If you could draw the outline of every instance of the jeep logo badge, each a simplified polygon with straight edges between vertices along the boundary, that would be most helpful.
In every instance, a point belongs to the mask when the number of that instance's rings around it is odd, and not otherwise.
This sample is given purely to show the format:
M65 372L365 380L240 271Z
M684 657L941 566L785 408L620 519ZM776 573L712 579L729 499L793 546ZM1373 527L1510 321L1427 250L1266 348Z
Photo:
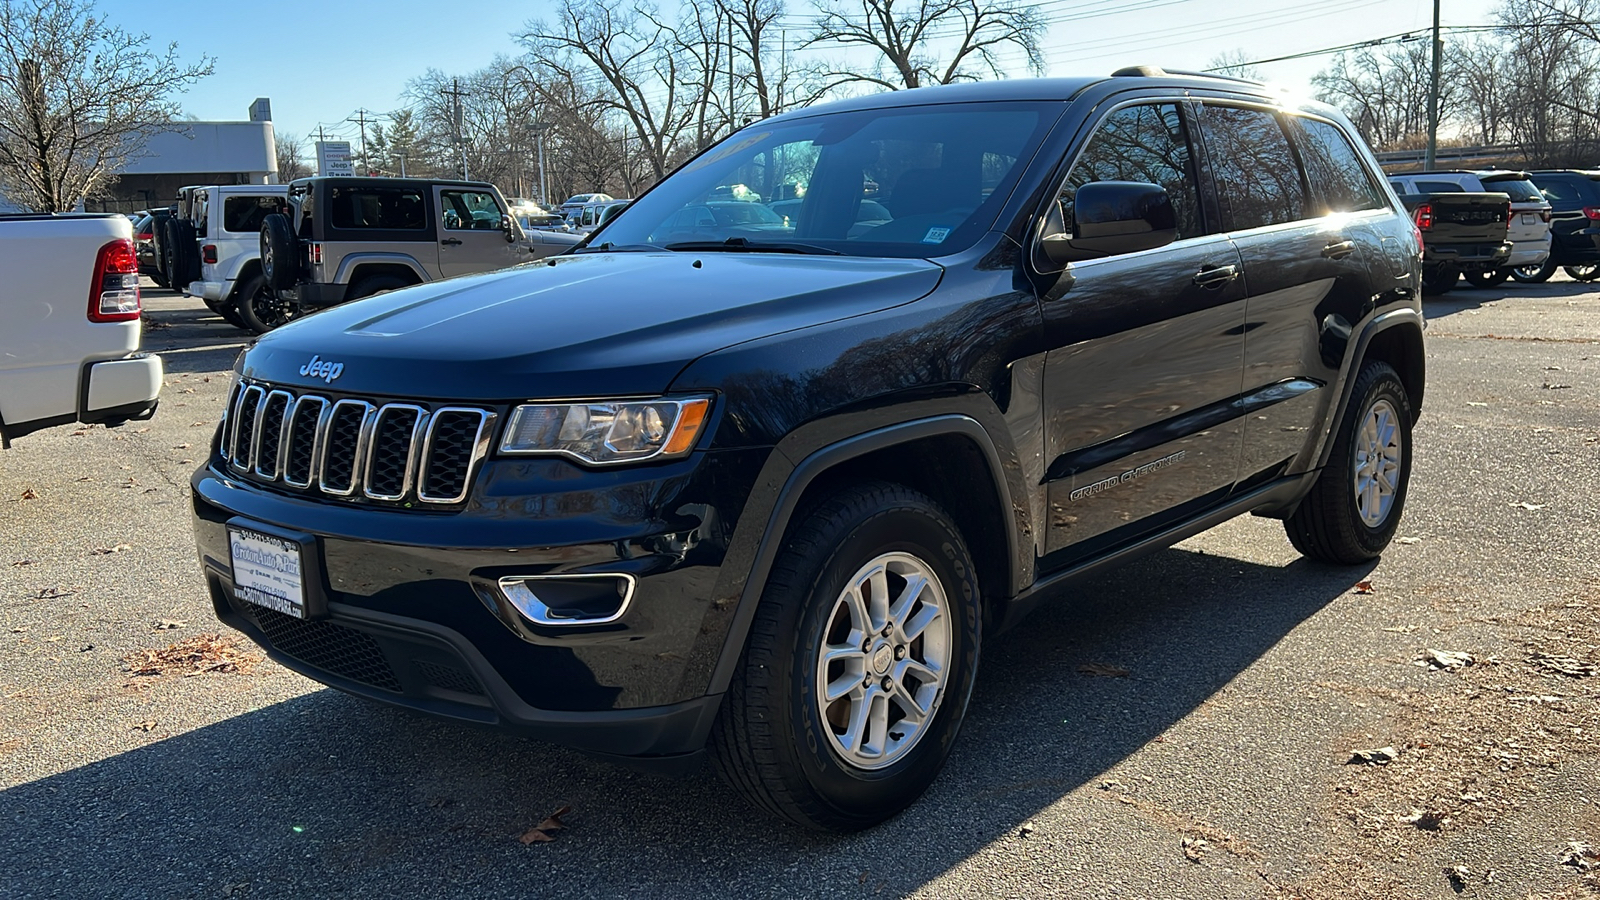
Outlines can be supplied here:
M343 363L321 360L320 355L314 355L306 365L300 368L299 373L303 376L323 379L326 383L330 383L340 377L344 367Z

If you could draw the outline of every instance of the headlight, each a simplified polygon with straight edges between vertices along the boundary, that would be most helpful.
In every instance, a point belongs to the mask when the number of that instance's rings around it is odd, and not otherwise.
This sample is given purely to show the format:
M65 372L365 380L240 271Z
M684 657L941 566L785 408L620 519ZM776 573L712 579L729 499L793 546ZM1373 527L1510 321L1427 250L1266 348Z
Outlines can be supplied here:
M564 455L597 465L679 457L688 453L706 420L711 401L707 398L692 398L558 404L528 404L514 408L499 452L520 455Z

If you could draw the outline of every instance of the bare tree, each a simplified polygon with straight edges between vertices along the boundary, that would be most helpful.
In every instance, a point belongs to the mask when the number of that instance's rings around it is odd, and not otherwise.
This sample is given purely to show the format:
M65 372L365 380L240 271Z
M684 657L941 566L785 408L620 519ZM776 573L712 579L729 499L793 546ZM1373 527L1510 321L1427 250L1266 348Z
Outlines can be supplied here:
M608 90L596 94L595 102L625 118L654 179L661 179L680 155L682 134L695 114L694 97L683 86L684 62L675 52L674 30L659 19L653 6L625 4L625 0L560 0L555 23L533 22L521 40L538 66L569 74L574 82L587 67Z
M1389 48L1381 53L1372 49L1339 54L1330 66L1314 75L1311 80L1319 99L1339 107L1348 115L1369 143L1378 149L1395 148L1416 140L1427 131L1429 86L1431 78L1431 50L1424 44L1412 43ZM1441 81L1440 121L1450 118L1458 108L1459 94L1454 81Z
M829 88L858 82L890 90L979 79L985 76L1001 77L1005 74L997 53L1007 47L1022 50L1031 73L1042 74L1045 66L1039 43L1047 24L1038 6L1018 0L902 0L897 7L896 0L816 0L818 19L806 45L834 43L877 51L882 63L872 74L834 68L826 73Z
M40 211L72 210L107 176L141 153L150 135L165 128L180 112L174 96L213 70L210 57L186 66L179 60L175 43L158 53L147 50L148 36L131 34L101 19L90 0L0 0L0 180L15 203Z
M1232 77L1263 81L1267 80L1265 74L1258 66L1251 63L1252 55L1241 48L1237 48L1214 56L1208 63L1205 70Z
M284 184L296 179L310 175L311 171L305 160L305 145L301 139L287 134L276 134L275 139L276 162L279 181Z

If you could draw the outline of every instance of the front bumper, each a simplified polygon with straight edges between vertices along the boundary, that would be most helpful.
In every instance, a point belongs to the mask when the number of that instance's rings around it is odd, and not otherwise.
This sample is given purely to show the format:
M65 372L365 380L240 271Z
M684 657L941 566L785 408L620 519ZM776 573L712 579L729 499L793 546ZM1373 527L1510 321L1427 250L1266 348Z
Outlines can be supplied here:
M721 697L707 694L704 679L688 675L713 667L693 657L721 644L703 632L721 620L709 603L725 547L725 530L742 501L721 485L748 481L766 452L702 453L646 471L585 472L562 460L492 461L484 466L467 507L449 512L401 509L291 496L204 467L194 477L194 528L204 572L219 619L249 635L285 666L338 689L438 716L499 728L610 755L663 758L695 753L702 747ZM305 579L317 583L326 599L326 615L305 621L245 602L235 595L226 523L235 519L304 534L316 551L308 556ZM637 578L636 594L619 620L600 625L548 626L517 619L496 591L502 576L624 572Z

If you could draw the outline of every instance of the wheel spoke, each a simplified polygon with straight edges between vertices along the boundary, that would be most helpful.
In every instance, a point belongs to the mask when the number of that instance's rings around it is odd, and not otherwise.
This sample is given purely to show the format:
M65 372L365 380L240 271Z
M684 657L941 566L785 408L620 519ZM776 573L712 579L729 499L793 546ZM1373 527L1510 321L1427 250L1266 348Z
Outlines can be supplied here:
M896 682L891 697L904 714L901 725L919 725L924 723L928 717L929 709L923 707L912 693L902 684ZM928 692L930 701L929 707L936 692Z
M867 580L872 589L867 608L871 616L866 626L868 630L877 631L890 622L887 572L885 566L881 565L871 572Z
M887 749L887 740L889 709L889 697L879 688L869 697L868 734L864 748L870 755L881 756Z
M820 661L824 667L838 660L853 660L860 661L862 657L861 644L865 639L858 630L852 630L850 641L844 644L828 645L824 648Z
M898 683L903 683L908 675L914 677L921 685L942 685L943 679L942 672L916 660L908 659L898 663L893 678Z
M851 707L850 720L845 732L839 739L845 749L852 753L859 754L862 750L862 744L867 735L871 705L881 691L877 686L865 689L862 696L854 700Z
M916 639L936 620L942 615L942 609L932 605L924 605L916 615L903 626L904 637L908 642Z
M889 620L904 631L906 627L906 617L929 582L927 578L919 574L906 575L906 585L889 610Z
M852 634L853 638L873 631L871 618L865 601L861 594L861 584L856 584L846 590L841 600L848 605L852 621Z
M828 684L823 697L824 703L830 704L855 691L863 690L862 685L862 675L858 672L848 672Z

